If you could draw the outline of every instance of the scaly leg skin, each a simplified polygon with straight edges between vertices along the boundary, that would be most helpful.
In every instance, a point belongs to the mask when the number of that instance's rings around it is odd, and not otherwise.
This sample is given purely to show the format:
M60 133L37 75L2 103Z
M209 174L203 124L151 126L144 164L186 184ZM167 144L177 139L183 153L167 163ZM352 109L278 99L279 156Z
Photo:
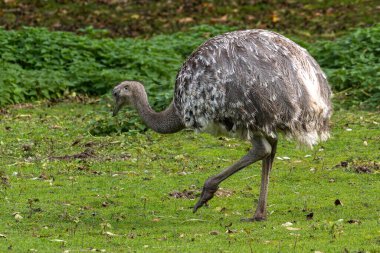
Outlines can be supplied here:
M250 222L255 221L261 221L266 220L267 214L267 209L266 211L267 204L267 200L269 181L269 176L272 166L276 151L277 147L277 139L269 139L268 141L270 142L272 149L271 154L264 159L262 161L262 168L261 185L260 194L259 198L258 205L253 218L243 219L241 220Z
M215 192L217 191L219 184L230 176L251 164L259 160L263 160L266 157L270 156L272 151L271 144L267 140L267 139L261 136L255 136L252 141L253 147L248 153L248 154L243 157L237 162L220 173L207 179L204 185L200 198L194 207L193 211L194 213L201 207L206 204L209 200L213 198Z

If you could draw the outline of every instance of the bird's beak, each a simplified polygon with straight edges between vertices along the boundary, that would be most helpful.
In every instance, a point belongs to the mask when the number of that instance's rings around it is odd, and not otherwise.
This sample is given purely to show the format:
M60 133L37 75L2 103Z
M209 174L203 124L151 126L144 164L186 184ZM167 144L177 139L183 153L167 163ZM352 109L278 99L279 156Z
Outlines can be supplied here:
M119 98L119 97L116 92L115 90L113 93L113 95L115 103L113 110L113 114L112 115L113 117L117 115L117 114L121 108L123 104L122 103Z
M113 109L113 111L112 116L115 117L120 109L121 107L121 105L117 103L116 103Z

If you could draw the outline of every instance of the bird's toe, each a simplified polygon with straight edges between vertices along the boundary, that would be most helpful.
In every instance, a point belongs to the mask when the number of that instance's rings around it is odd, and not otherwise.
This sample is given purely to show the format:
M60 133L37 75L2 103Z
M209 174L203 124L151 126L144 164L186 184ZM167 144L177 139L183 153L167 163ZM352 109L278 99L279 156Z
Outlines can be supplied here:
M200 198L196 204L193 209L193 213L195 213L198 209L204 205L207 205L207 202L214 197L214 193L217 191L218 187L217 186L215 187L209 188L203 187L203 189Z

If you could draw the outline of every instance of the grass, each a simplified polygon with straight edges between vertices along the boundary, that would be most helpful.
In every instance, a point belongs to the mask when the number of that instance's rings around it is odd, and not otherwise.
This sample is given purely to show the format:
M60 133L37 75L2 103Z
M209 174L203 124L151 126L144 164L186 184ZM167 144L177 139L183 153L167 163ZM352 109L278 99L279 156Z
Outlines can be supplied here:
M106 252L359 252L380 252L379 213L380 180L379 176L380 146L380 116L376 113L360 111L338 111L334 113L332 138L311 151L297 149L295 144L281 138L277 157L271 176L271 182L269 194L268 222L242 223L239 218L252 216L259 193L260 171L258 163L243 170L223 183L219 196L211 200L209 208L203 208L193 215L191 208L194 204L205 179L231 164L245 153L249 145L241 141L185 131L171 135L161 135L148 131L144 134L95 137L88 133L87 126L93 111L99 110L99 105L90 101L82 102L67 101L59 103L43 102L13 106L0 110L0 200L0 253L10 249L16 252L78 252L96 250ZM289 228L281 225L287 222L293 223Z

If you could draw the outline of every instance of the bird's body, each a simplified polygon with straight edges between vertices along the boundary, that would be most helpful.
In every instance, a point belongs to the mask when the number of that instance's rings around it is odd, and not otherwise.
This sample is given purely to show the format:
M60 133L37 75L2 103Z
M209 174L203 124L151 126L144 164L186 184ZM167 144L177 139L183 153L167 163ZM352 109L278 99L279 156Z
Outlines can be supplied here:
M227 33L216 37L206 42L193 53L183 65L177 76L174 99L174 103L186 127L208 132L233 134L247 140L257 133L273 137L280 131L292 136L301 143L310 146L316 144L319 139L325 140L328 135L328 122L331 112L330 96L331 92L325 76L316 62L305 50L290 40L276 33L263 30L250 30Z
M331 91L325 76L316 61L300 46L279 34L263 30L247 30L227 33L210 39L198 48L193 53L185 62L177 74L173 101L167 109L161 112L154 112L149 105L144 88L140 83L133 81L126 81L115 87L113 93L116 100L115 114L124 104L130 104L136 108L145 123L154 130L161 133L171 133L187 128L219 134L224 133L233 135L250 141L253 147L246 156L217 175L211 177L205 182L200 199L193 209L195 211L213 197L220 183L233 174L258 160L262 160L262 178L259 202L253 220L262 220L266 218L266 203L270 171L276 151L278 131L292 137L302 144L309 146L315 145L319 140L326 140L329 135L329 121L332 110L330 99Z

